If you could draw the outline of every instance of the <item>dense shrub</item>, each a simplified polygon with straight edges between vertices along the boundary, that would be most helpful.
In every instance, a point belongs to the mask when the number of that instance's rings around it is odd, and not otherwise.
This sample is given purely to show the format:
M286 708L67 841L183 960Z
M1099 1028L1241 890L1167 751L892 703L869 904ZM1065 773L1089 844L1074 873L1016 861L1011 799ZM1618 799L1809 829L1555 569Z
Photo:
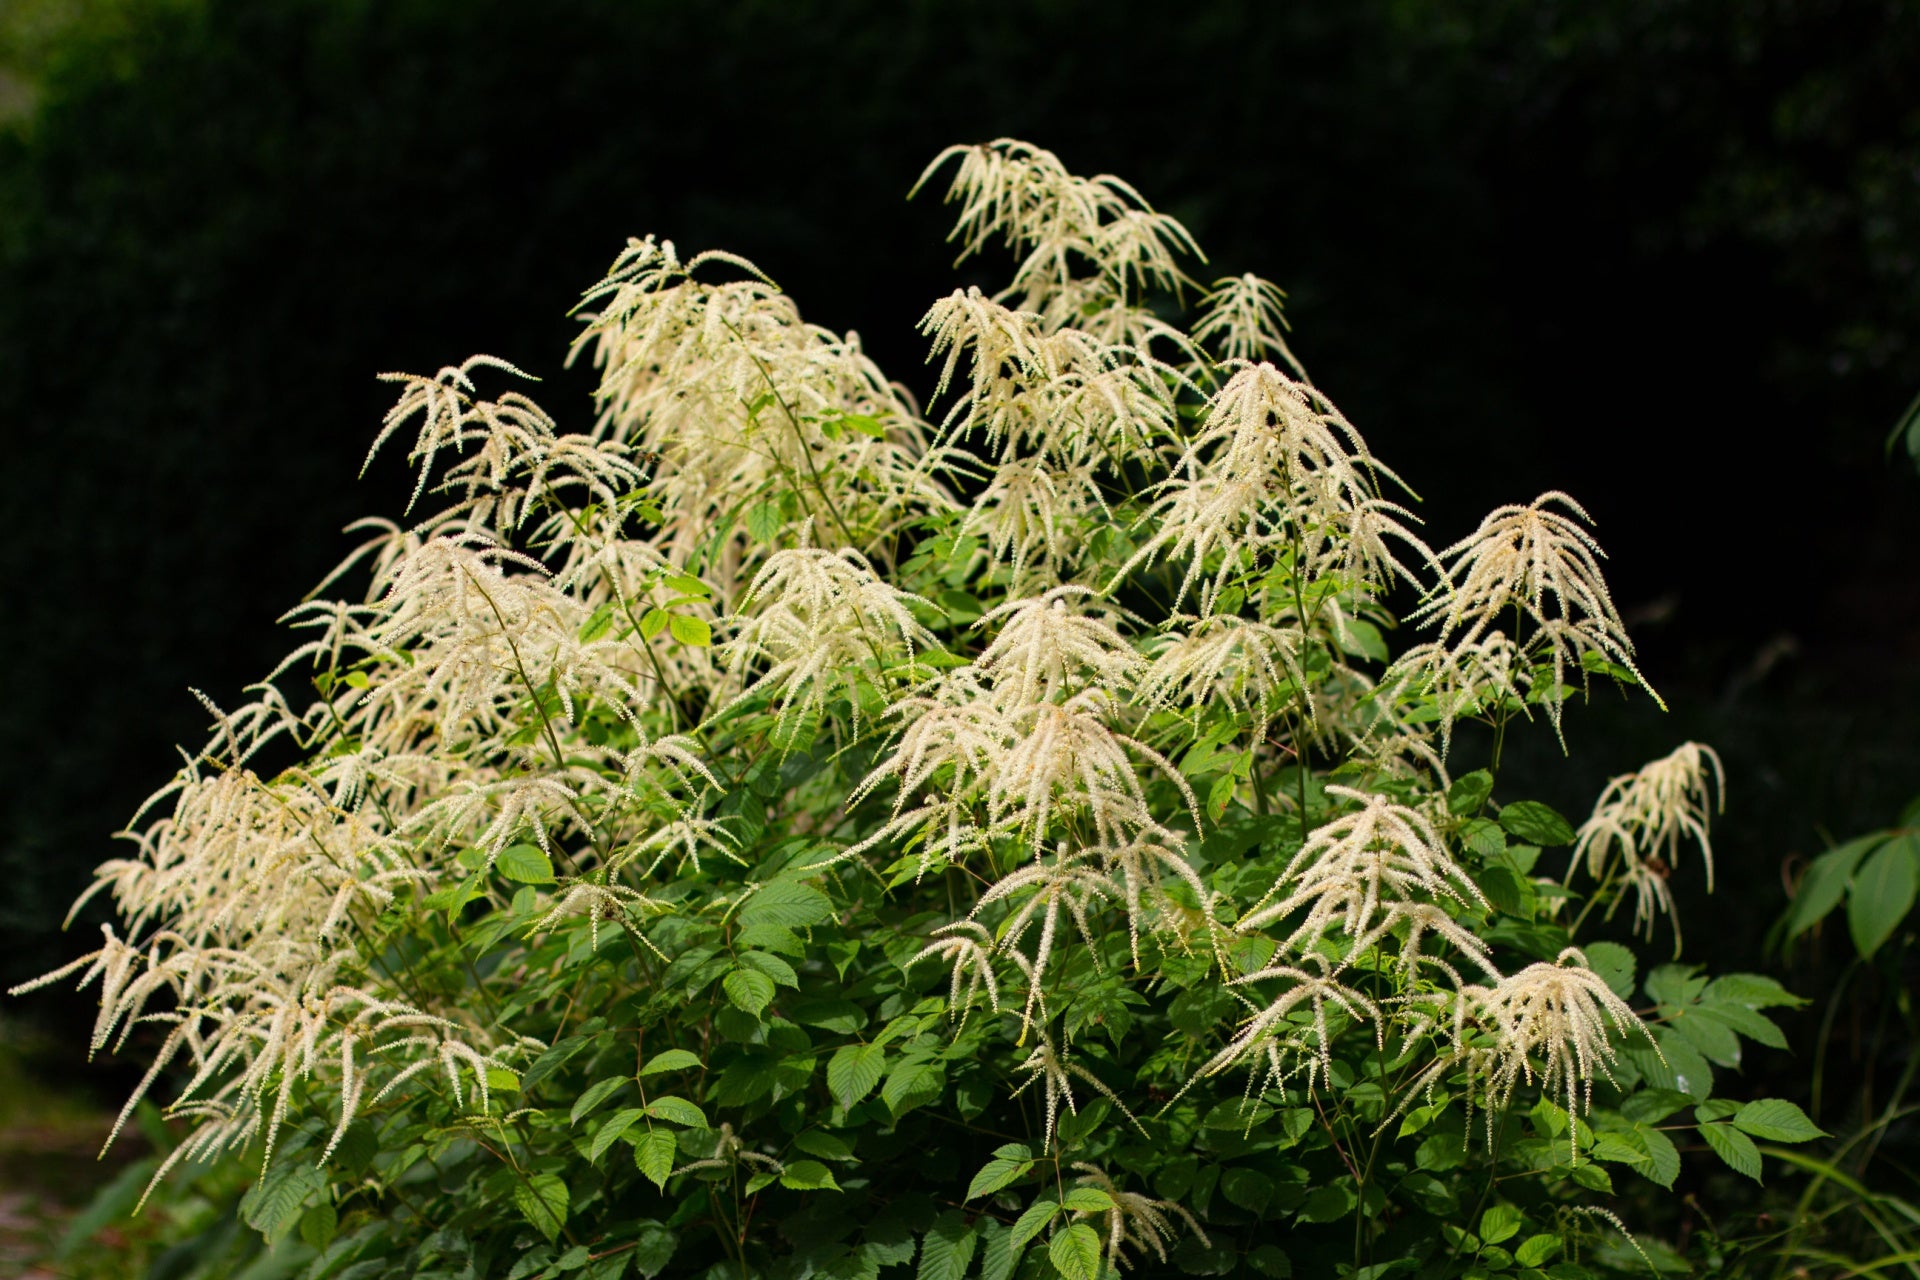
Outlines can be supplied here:
M925 314L940 392L927 415L846 336L804 322L792 299L741 257L634 239L586 298L576 354L599 370L594 428L565 434L496 358L406 376L374 448L405 439L433 514L406 525L377 519L332 581L347 594L293 610L303 641L189 760L95 882L118 910L99 950L64 970L102 987L96 1049L157 1026L151 1088L185 1126L153 1181L222 1177L252 1235L196 1218L170 1268L306 1267L306 1275L871 1276L910 1263L924 1280L1093 1279L1118 1268L1210 1274L1611 1276L1672 1258L1600 1201L1619 1179L1673 1185L1685 1142L1758 1179L1761 1140L1796 1143L1819 1132L1791 1102L1719 1097L1715 1069L1739 1064L1743 1040L1784 1044L1765 1011L1796 1002L1770 979L1663 964L1638 979L1633 952L1581 932L1628 902L1649 938L1672 911L1667 883L1697 851L1710 880L1719 759L1695 743L1611 784L1578 830L1545 803L1494 793L1508 735L1561 732L1563 706L1592 684L1644 685L1577 502L1560 492L1496 510L1453 546L1429 549L1398 481L1288 350L1279 289L1249 274L1197 287L1188 233L1116 177L1076 178L1049 153L1006 141L948 152L963 257L1004 241L1018 262L1007 290L958 289ZM1463 723L1490 728L1488 760L1461 760Z

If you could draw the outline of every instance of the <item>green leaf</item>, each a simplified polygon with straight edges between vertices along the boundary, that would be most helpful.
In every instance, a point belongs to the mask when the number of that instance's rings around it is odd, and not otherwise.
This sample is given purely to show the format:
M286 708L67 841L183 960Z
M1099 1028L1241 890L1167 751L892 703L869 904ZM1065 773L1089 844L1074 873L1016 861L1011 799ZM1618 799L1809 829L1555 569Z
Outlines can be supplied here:
M643 1078L666 1072L699 1068L703 1065L696 1055L686 1050L678 1049L670 1049L657 1054L650 1058L640 1070L639 1075Z
M1502 807L1497 817L1501 826L1514 836L1525 842L1546 847L1554 847L1572 843L1576 832L1564 817L1547 805L1536 801L1518 801Z
M761 503L749 509L745 520L747 531L754 540L761 543L771 543L784 526L785 522L777 503Z
M1541 1267L1563 1247L1562 1241L1556 1236L1548 1234L1536 1234L1520 1244L1514 1252L1514 1261L1521 1267Z
M1636 1123L1634 1133L1649 1156L1649 1167L1645 1173L1651 1181L1670 1189L1679 1174L1681 1162L1678 1151L1667 1134L1644 1123Z
M1870 957L1884 943L1914 903L1917 883L1920 879L1920 834L1909 834L1884 843L1855 874L1848 898L1848 925L1855 946L1861 957Z
M709 600L713 594L713 589L697 577L686 574L670 574L663 579L663 584L672 591Z
M1731 1168L1757 1182L1761 1182L1761 1155L1750 1137L1724 1121L1697 1125L1698 1131L1718 1156Z
M338 1227L338 1213L331 1200L325 1199L305 1210L298 1222L298 1233L303 1242L317 1250L324 1250L336 1234Z
M669 620L669 628L672 638L683 645L699 648L707 648L711 646L711 632L709 624L704 620L687 615L673 614Z
M608 1147L617 1140L635 1123L644 1118L645 1112L643 1108L627 1108L615 1113L599 1127L589 1145L588 1156L590 1163L597 1164Z
M1620 1112L1629 1120L1640 1123L1656 1124L1693 1103L1695 1099L1686 1093L1670 1089L1652 1088L1632 1094L1621 1103Z
M317 1194L325 1195L326 1179L321 1171L305 1161L295 1160L281 1163L269 1168L241 1200L240 1213L243 1220L271 1241L290 1228L299 1220L309 1198Z
M810 1000L787 1008L785 1012L793 1021L803 1026L817 1027L847 1036L855 1035L868 1024L867 1014L855 1003L845 1000Z
M1745 1104L1732 1118L1732 1123L1743 1132L1758 1138L1789 1143L1799 1143L1828 1135L1813 1123L1797 1105L1783 1099L1760 1099Z
M916 1280L961 1280L969 1267L977 1245L977 1234L968 1227L965 1214L950 1210L939 1215L921 1239Z
M760 951L745 951L739 957L740 963L764 974L777 985L783 985L797 990L799 986L798 977L791 965L779 957Z
M964 1200L969 1201L981 1196L990 1195L1024 1176L1033 1166L1031 1160L996 1158L987 1162L976 1174L970 1184Z
M582 1117L589 1113L602 1102L631 1082L630 1077L616 1076L597 1081L582 1093L571 1107L570 1124L577 1125Z
M495 869L509 880L524 884L547 884L555 881L552 864L547 855L538 847L530 844L516 844L503 849L495 859Z
M1478 1233L1482 1240L1489 1244L1497 1244L1510 1238L1519 1232L1522 1221L1522 1213L1514 1206L1502 1203L1493 1205L1484 1212L1480 1220Z
M1887 839L1886 833L1876 833L1841 844L1814 859L1801 879L1786 917L1787 938L1793 938L1813 927L1839 904L1856 869L1863 858Z
M1598 941L1586 945L1582 950L1592 971L1602 978L1614 994L1625 1000L1631 997L1634 985L1636 958L1628 948L1614 942Z
M737 916L743 928L766 923L791 929L822 924L833 916L831 901L818 889L795 880L776 880L765 885L746 899Z
M937 1062L908 1058L896 1065L889 1073L881 1092L882 1100L896 1119L917 1107L939 1098L944 1085L944 1071Z
M421 899L421 905L429 911L444 911L450 925L456 920L467 903L484 897L485 893L481 886L483 875L474 874L458 884L445 887Z
M794 1140L794 1146L801 1151L830 1160L851 1162L854 1158L853 1149L848 1143L837 1136L822 1130L814 1129L798 1135Z
M1709 1061L1717 1065L1728 1067L1739 1067L1741 1059L1741 1048L1737 1037L1726 1023L1705 1015L1697 1007L1674 1014L1671 1026Z
M677 1237L673 1231L658 1222L647 1221L642 1223L637 1239L637 1247L633 1250L634 1266L644 1280L652 1280L663 1271L671 1260L677 1247Z
M1525 914L1526 894L1519 877L1505 866L1495 864L1483 868L1475 878L1487 899L1499 912L1510 915Z
M782 1186L796 1190L840 1189L831 1172L825 1165L813 1160L803 1160L787 1165L780 1175L779 1180Z
M1076 1223L1055 1235L1048 1245L1048 1257L1058 1272L1067 1280L1098 1280L1102 1250L1101 1239L1091 1226L1084 1223Z
M672 1131L662 1129L654 1129L647 1132L635 1146L635 1164L640 1173L662 1190L674 1166L677 1143Z
M1050 1199L1043 1199L1029 1206L1016 1221L1011 1230L1011 1244L1016 1249L1020 1249L1043 1230L1061 1210L1060 1202Z
M514 1202L528 1222L551 1242L557 1239L567 1218L570 1198L567 1186L556 1174L536 1173L517 1183L513 1194Z
M1207 812L1213 820L1218 821L1225 812L1234 795L1237 783L1235 778L1230 774L1222 774L1212 783L1208 793L1206 805Z
M710 1127L704 1112L694 1103L675 1095L664 1095L649 1102L645 1108L648 1115L658 1119L696 1129L706 1129Z
M1246 1262L1256 1271L1272 1280L1289 1280L1293 1273L1290 1260L1283 1250L1272 1244L1261 1244L1246 1255Z
M756 969L734 969L725 975L722 986L729 1001L736 1007L749 1014L756 1016L772 1002L776 993L774 980Z
M1733 973L1717 978L1710 985L1704 997L1715 1002L1733 1003L1753 1010L1778 1006L1797 1007L1807 1004L1807 1000L1788 991L1774 979L1760 975L1741 973Z
M879 1045L847 1045L836 1051L828 1063L827 1078L829 1090L842 1108L850 1108L867 1096L879 1084L883 1071L885 1052Z
M640 619L640 633L643 639L650 641L660 634L668 625L671 615L661 608L651 608Z
M1703 1056L1684 1038L1668 1027L1655 1032L1660 1051L1658 1055L1650 1048L1627 1049L1626 1054L1640 1070L1647 1082L1657 1089L1682 1092L1699 1101L1711 1095L1713 1079L1712 1070Z
M1497 859L1507 851L1508 846L1505 831L1495 822L1483 817L1476 817L1463 824L1458 833L1459 841L1463 847L1486 861Z
M1482 807L1490 795L1494 785L1493 775L1483 768L1464 775L1454 781L1445 795L1448 813L1460 817L1470 817Z
M1253 1213L1257 1217L1263 1215L1273 1198L1275 1187L1274 1180L1256 1169L1237 1167L1224 1171L1219 1185L1222 1194L1232 1203Z
M1716 1022L1749 1039L1770 1047L1783 1049L1788 1047L1784 1033L1767 1017L1745 1006L1727 1003L1711 1002L1704 998L1693 1014L1694 1018Z
M1062 1203L1066 1210L1081 1212L1107 1212L1114 1208L1114 1202L1106 1192L1094 1187L1080 1186L1068 1189Z
M984 1242L979 1280L1009 1280L1020 1261L1024 1247L1014 1242L1011 1230L994 1218L981 1218L976 1227L976 1232Z

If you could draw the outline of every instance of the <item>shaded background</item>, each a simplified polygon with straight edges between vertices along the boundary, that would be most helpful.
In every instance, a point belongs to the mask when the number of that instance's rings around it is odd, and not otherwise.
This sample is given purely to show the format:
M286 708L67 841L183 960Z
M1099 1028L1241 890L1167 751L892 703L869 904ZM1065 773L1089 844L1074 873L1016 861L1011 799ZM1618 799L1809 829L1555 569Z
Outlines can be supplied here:
M121 825L204 726L189 685L229 702L288 647L273 623L347 547L338 529L362 512L399 513L407 488L395 467L353 479L389 396L373 375L495 353L549 379L539 398L564 422L588 421L587 380L562 370L571 306L632 233L746 253L795 294L811 320L858 331L886 369L925 392L918 315L958 282L937 199L903 200L923 164L946 143L1015 135L1054 149L1077 172L1117 172L1192 227L1220 275L1254 269L1290 290L1296 352L1387 461L1417 488L1436 545L1464 534L1488 507L1563 487L1592 510L1648 673L1673 710L1609 702L1569 717L1570 769L1543 732L1509 771L1514 785L1582 815L1604 778L1696 736L1728 756L1732 807L1720 836L1722 898L1682 889L1693 955L1756 964L1762 932L1785 904L1782 869L1837 834L1883 825L1919 785L1920 479L1882 443L1920 385L1920 6L1863 0L1611 0L1608 4L1449 0L730 3L458 0L15 0L0 19L0 635L0 978L16 982L85 949L56 924ZM83 1023L89 1001L62 993L8 1006L7 1017Z

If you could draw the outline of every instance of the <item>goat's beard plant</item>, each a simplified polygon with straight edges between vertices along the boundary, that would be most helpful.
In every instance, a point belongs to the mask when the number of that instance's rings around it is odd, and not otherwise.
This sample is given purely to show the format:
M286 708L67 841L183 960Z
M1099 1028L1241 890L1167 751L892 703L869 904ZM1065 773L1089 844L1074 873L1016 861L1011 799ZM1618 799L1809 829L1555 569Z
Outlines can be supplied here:
M1592 1276L1645 1265L1607 1199L1616 1177L1674 1184L1681 1127L1756 1177L1754 1135L1789 1141L1814 1132L1790 1104L1714 1101L1711 1068L1779 1035L1759 1010L1791 999L1764 979L1656 969L1635 1011L1632 953L1574 932L1632 890L1649 931L1682 835L1705 844L1712 754L1694 746L1613 788L1579 834L1543 804L1490 797L1504 733L1599 681L1642 684L1579 506L1558 492L1493 513L1474 535L1436 554L1392 495L1398 482L1289 352L1276 287L1249 275L1197 291L1188 234L1118 179L1072 177L1049 152L1007 141L950 151L964 256L1002 239L1019 262L1004 293L954 292L925 316L945 408L930 420L845 337L804 323L790 299L743 259L636 239L588 295L578 354L601 370L594 430L568 435L519 391L483 400L477 383L517 372L485 357L401 385L378 444L405 433L437 516L373 530L334 581L367 580L361 600L304 604L289 615L306 639L155 799L132 856L99 869L121 920L72 972L101 984L95 1048L158 1044L135 1102L163 1081L186 1133L158 1173L242 1161L256 1180L239 1210L278 1249L310 1252L309 1276L675 1273L862 1280L907 1263L925 1280L1144 1272ZM1405 589L1432 638L1391 658L1389 593ZM1492 725L1490 767L1449 775L1454 726ZM1541 847L1575 845L1591 893L1536 873ZM1190 292L1204 292L1191 330L1166 319Z

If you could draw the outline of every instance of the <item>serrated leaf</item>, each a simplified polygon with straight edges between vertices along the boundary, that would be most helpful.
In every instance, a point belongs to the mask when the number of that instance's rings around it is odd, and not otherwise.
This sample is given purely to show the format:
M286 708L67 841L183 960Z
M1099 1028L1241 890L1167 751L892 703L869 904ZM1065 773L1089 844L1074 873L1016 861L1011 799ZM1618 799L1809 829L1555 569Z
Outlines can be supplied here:
M674 1166L677 1144L673 1132L663 1129L654 1129L646 1133L635 1146L634 1157L636 1166L640 1173L662 1190Z
M725 975L722 982L723 990L731 1004L749 1014L756 1016L771 1003L776 993L773 979L755 969L734 969Z
M1508 846L1505 832L1495 821L1482 817L1476 817L1463 824L1459 832L1459 840L1464 847L1484 860L1492 860L1498 858L1507 851Z
M1769 1047L1783 1049L1788 1046L1783 1032L1766 1016L1742 1005L1722 1003L1708 1003L1704 997L1691 1016L1719 1023L1746 1038Z
M1737 1069L1741 1061L1741 1048L1738 1038L1725 1022L1701 1015L1697 1007L1677 1014L1669 1025L1713 1064Z
M1616 995L1624 999L1630 998L1633 991L1636 966L1636 958L1628 948L1617 943L1601 941L1588 944L1582 948L1590 969L1598 975Z
M640 620L640 633L643 639L650 641L660 634L667 626L671 616L664 609L650 608Z
M535 845L517 844L502 850L495 860L495 869L508 879L521 884L552 884L555 878L551 861L545 853Z
M1650 1048L1633 1048L1625 1052L1649 1084L1657 1089L1681 1092L1698 1101L1710 1096L1713 1082L1712 1070L1706 1060L1688 1041L1669 1028L1662 1028L1655 1033L1660 1051L1658 1055Z
M832 915L832 904L825 894L812 886L794 880L775 880L756 891L742 905L737 918L742 926L773 924L791 929L813 926L827 921Z
M1839 904L1856 869L1864 857L1887 839L1885 833L1876 833L1841 844L1814 859L1801 879L1786 917L1787 937L1793 938L1813 927Z
M1697 966L1674 964L1665 964L1657 967L1648 974L1645 983L1646 994L1668 1010L1680 1010L1694 1003L1703 994L1708 980L1700 974Z
M633 1251L635 1270L646 1280L651 1280L665 1270L677 1249L677 1235L661 1223L648 1221L642 1223L637 1239L637 1246Z
M1062 1203L1066 1210L1081 1212L1107 1212L1115 1206L1112 1198L1105 1192L1095 1187L1080 1186L1068 1189Z
M338 1213L331 1200L324 1199L305 1210L298 1222L298 1233L303 1242L317 1250L324 1250L338 1231Z
M704 1113L695 1103L675 1095L664 1095L650 1101L645 1108L646 1113L654 1118L696 1129L711 1128Z
M1033 1166L1030 1160L996 1158L986 1163L976 1174L970 1184L964 1200L970 1201L978 1197L992 1194L1024 1176Z
M1519 801L1501 807L1497 820L1510 834L1527 843L1547 847L1556 847L1572 843L1575 836L1574 829L1563 816L1549 806L1536 801Z
M657 1054L650 1058L638 1073L642 1078L662 1073L688 1069L698 1069L703 1065L698 1057L689 1051L680 1049L670 1049Z
M971 1263L977 1244L977 1234L967 1225L965 1214L950 1210L939 1215L921 1238L916 1280L961 1280Z
M1744 1104L1732 1118L1732 1123L1740 1130L1755 1137L1782 1142L1797 1143L1828 1135L1815 1125L1797 1105L1783 1099L1761 1099Z
M1761 1182L1761 1156L1751 1138L1730 1124L1722 1121L1699 1125L1697 1129L1709 1146L1729 1167L1757 1182Z
M852 1161L854 1157L853 1149L848 1143L832 1133L816 1129L798 1135L794 1140L794 1146L801 1151L829 1160L840 1161Z
M1256 1271L1272 1280L1289 1280L1293 1273L1289 1257L1277 1246L1263 1243L1246 1254L1246 1262Z
M618 1139L635 1123L646 1115L643 1108L627 1108L615 1113L599 1127L589 1145L589 1162L596 1164L609 1146Z
M1912 907L1920 881L1920 836L1908 835L1888 841L1872 854L1854 875L1847 902L1849 931L1858 952L1863 958L1873 956Z
M748 509L745 522L748 533L756 542L771 543L784 526L784 520L777 503L762 503Z
M1662 1121L1695 1101L1689 1094L1677 1090L1654 1088L1630 1095L1620 1104L1620 1111L1627 1119L1637 1122L1652 1124Z
M1048 1245L1048 1256L1057 1271L1067 1280L1098 1280L1102 1250L1100 1236L1086 1223L1076 1223L1055 1235Z
M1806 999L1790 992L1772 978L1754 974L1734 973L1715 979L1709 986L1703 998L1719 1003L1731 1003L1751 1009L1759 1009L1779 1006L1798 1007L1809 1003Z
M777 956L757 951L745 951L739 957L739 962L764 974L777 985L783 985L797 990L799 986L798 977L791 965Z
M1478 811L1490 795L1494 785L1493 775L1485 769L1473 771L1454 780L1446 794L1446 803L1449 814L1460 817L1470 817Z
M1023 1247L1014 1243L1010 1229L994 1218L981 1218L976 1226L976 1231L983 1242L980 1280L1009 1280L1021 1259Z
M848 1000L812 1000L786 1008L787 1016L800 1025L820 1028L849 1036L856 1034L868 1024L867 1014L857 1005Z
M1273 1198L1275 1187L1274 1180L1256 1169L1237 1167L1226 1170L1222 1175L1219 1184L1221 1192L1230 1202L1259 1216L1263 1215Z
M311 1195L325 1192L326 1179L321 1171L304 1160L275 1165L268 1169L240 1201L241 1218L270 1241L275 1239L299 1220Z
M878 1045L847 1045L836 1051L828 1063L827 1078L829 1090L842 1108L850 1108L863 1099L879 1084L883 1071L885 1057L883 1048Z
M669 620L669 630L673 639L684 645L699 648L711 647L711 632L709 624L705 620L682 614L671 614Z
M793 1190L818 1190L822 1189L841 1190L829 1169L818 1161L803 1160L787 1165L778 1177L781 1185Z
M1563 1248L1562 1242L1557 1236L1546 1234L1536 1234L1520 1244L1514 1252L1514 1261L1521 1267L1540 1267Z
M631 1081L629 1077L617 1076L597 1081L580 1095L571 1108L569 1120L570 1124L578 1124L579 1120Z
M530 1224L551 1242L559 1236L568 1215L570 1197L566 1183L556 1175L548 1173L536 1173L516 1183L513 1195L515 1204Z
M1518 1234L1523 1217L1518 1209L1509 1204L1497 1204L1490 1207L1483 1213L1479 1223L1478 1234L1483 1241L1489 1244L1497 1244Z
M939 1096L944 1084L944 1073L938 1062L914 1060L910 1058L901 1062L890 1071L881 1092L882 1100L896 1119L917 1107L926 1104Z
M1061 1210L1061 1204L1055 1200L1047 1199L1038 1201L1028 1207L1016 1221L1011 1230L1011 1244L1016 1249L1020 1249L1043 1230Z
M1681 1163L1678 1151L1667 1134L1646 1124L1636 1123L1634 1134L1648 1154L1649 1164L1646 1174L1650 1180L1666 1188L1671 1188L1679 1173Z

